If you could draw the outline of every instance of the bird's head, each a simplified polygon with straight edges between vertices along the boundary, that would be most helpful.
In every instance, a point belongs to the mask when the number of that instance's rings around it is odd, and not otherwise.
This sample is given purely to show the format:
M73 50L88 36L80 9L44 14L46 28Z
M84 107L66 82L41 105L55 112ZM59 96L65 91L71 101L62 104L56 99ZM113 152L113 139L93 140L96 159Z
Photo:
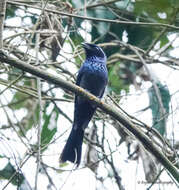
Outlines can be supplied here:
M97 57L97 58L106 60L106 56L103 50L98 46L94 44L86 43L82 43L82 45L85 51L86 55L86 57L87 59L91 57Z

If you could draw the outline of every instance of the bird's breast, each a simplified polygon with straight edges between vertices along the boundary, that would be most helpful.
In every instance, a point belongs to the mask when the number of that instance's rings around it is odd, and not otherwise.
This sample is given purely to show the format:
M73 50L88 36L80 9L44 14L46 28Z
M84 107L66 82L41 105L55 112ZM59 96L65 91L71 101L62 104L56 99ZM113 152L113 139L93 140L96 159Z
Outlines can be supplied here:
M86 71L80 83L80 86L84 88L90 92L97 96L99 96L105 87L107 83L107 73L105 69L106 68L92 67Z

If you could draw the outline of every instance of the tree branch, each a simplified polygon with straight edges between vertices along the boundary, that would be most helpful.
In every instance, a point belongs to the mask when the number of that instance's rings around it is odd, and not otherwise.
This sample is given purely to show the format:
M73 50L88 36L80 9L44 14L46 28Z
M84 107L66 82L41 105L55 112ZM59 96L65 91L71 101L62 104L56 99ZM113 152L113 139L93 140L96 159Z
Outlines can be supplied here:
M162 28L165 27L171 29L179 30L179 27L178 27L174 25L159 23L155 23L139 22L135 22L129 21L131 22L126 21L116 20L106 19L100 18L88 17L82 16L75 14L68 13L54 10L45 8L46 9L43 9L39 6L30 5L28 4L22 3L11 1L7 1L8 4L13 4L19 6L23 6L40 10L43 10L49 12L54 13L65 16L72 17L84 20L89 20L99 22L104 22L111 23L122 24L127 25L125 24L145 26L162 27Z
M3 47L3 35L2 35L4 24L5 12L6 8L5 10L6 6L6 0L1 0L0 3L0 49L4 48Z
M68 82L43 70L29 64L27 64L21 61L8 56L1 50L0 53L0 61L8 64L22 70L32 74L41 78L48 81L49 82L59 86L59 87L70 91L86 98L96 105L98 107L102 109L103 111L111 116L119 122L138 139L148 151L152 153L153 156L157 158L157 159L170 173L175 179L179 184L179 173L177 169L165 155L158 148L145 133L128 118L125 116L112 106L105 103L93 95L78 86Z
M91 5L91 4L87 6L86 7L88 9L97 8L95 7L105 6L115 3L119 1L122 1L120 0L113 0L109 1L105 2L106 1L94 4ZM80 8L79 10L83 10L85 8L83 7L84 8Z

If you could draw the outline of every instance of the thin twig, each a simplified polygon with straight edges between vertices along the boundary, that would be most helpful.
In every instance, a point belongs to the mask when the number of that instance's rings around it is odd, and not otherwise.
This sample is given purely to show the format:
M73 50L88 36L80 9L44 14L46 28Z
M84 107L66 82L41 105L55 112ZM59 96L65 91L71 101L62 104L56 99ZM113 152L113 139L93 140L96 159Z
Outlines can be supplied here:
M3 35L4 21L5 16L6 4L6 0L1 0L0 3L0 49L4 48L3 47Z
M157 98L159 103L160 109L161 118L162 116L165 122L166 125L166 116L165 118L166 111L163 105L163 104L160 92L155 80L153 79L150 71L148 68L148 67L145 61L138 51L135 49L133 49L136 54L136 56L137 54L143 64L144 67L146 71L147 72L149 77L150 77L150 81L151 81L155 91L156 95Z
M121 1L122 0L110 0L112 1L102 2L98 3L86 6L86 9L96 8L97 7L104 6L115 3L116 2ZM84 8L85 7L81 8L78 10L83 10Z
M45 163L41 162L42 167L49 181L49 184L54 187L55 190L57 190L57 188L54 183L51 176L49 174L47 170L47 167L43 164Z
M39 117L37 137L37 143L38 147L37 154L37 165L35 179L35 190L37 190L38 184L37 186L38 182L38 176L41 160L41 139L42 123L42 104L41 87L41 80L38 76L37 81L38 96L39 106ZM39 55L38 57L39 49L39 44L40 38L39 34L37 34L36 43L36 48L35 46L36 54L36 63L38 66L39 62Z
M20 75L14 80L7 85L5 89L4 89L0 92L0 96L2 94L14 84L20 79L22 78L23 74L23 73Z
M3 106L3 110L6 116L9 123L9 124L15 132L18 137L24 146L29 150L30 149L27 144L17 130L10 118L9 113ZM1 99L0 101L0 105L2 105Z
M170 29L172 29L179 30L179 27L172 25L160 23L153 23L137 22L131 22L133 21L128 22L119 20L114 20L98 18L90 17L86 17L74 14L64 12L53 10L51 10L46 8L43 10L50 12L65 16L77 18L85 20L89 20L99 22L105 22L110 23L123 24L144 26L162 27L166 27ZM21 6L30 7L35 9L42 10L42 8L38 6L29 5L29 4L20 3L16 2L8 1L7 3Z
M16 170L13 174L8 181L6 185L3 185L5 186L1 189L4 190L7 188L7 187L17 174L18 172L18 170ZM31 156L30 153L28 156L24 158L24 159L21 163L19 167L20 168L22 168L24 164L28 161Z
M149 54L149 53L153 48L158 41L167 30L167 27L164 27L162 30L153 41L152 43L146 51L146 55ZM178 13L178 9L174 9L174 13L171 19L170 20L169 24L172 24L176 18L176 16Z

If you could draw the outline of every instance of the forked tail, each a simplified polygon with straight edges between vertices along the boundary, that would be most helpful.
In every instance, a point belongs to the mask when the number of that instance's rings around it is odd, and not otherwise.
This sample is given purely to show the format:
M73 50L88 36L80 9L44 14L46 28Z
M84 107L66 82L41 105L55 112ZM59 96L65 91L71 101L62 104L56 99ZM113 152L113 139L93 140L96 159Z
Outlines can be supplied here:
M83 141L84 131L83 129L76 129L72 128L70 135L64 148L60 158L61 162L71 161L72 162L76 164L77 164L77 167L80 163L81 159L82 145Z

